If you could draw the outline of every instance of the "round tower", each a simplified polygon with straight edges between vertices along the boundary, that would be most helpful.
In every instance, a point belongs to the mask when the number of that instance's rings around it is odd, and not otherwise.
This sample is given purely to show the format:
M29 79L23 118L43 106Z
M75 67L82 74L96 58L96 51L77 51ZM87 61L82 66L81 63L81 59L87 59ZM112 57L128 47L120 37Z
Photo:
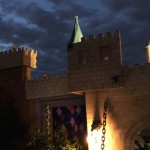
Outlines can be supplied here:
M146 47L146 57L147 63L150 63L150 41L149 39L148 45Z

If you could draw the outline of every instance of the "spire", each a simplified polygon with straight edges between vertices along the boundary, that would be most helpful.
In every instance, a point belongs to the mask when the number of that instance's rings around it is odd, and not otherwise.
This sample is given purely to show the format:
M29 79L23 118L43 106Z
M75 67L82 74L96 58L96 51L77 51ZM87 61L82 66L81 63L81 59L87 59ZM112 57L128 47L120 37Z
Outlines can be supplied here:
M81 42L81 37L82 39L83 35L80 28L78 18L78 16L75 16L75 22L74 27L72 33L71 40L70 41L70 45L72 43L76 43Z

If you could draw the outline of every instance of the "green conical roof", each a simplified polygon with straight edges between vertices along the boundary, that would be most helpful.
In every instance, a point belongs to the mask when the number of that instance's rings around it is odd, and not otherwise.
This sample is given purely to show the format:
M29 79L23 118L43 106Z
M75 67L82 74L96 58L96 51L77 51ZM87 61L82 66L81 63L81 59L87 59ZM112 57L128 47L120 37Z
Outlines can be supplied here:
M81 37L82 39L83 35L80 28L78 18L78 16L75 16L75 22L74 27L72 33L71 40L70 41L70 45L72 43L76 43L81 42Z

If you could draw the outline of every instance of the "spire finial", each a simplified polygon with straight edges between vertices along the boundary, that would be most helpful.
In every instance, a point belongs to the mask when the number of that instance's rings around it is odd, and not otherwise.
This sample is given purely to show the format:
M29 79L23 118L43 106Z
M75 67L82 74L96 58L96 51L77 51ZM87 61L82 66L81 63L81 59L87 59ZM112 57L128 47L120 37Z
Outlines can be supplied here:
M73 17L75 18L75 22L79 21L78 20L78 16Z

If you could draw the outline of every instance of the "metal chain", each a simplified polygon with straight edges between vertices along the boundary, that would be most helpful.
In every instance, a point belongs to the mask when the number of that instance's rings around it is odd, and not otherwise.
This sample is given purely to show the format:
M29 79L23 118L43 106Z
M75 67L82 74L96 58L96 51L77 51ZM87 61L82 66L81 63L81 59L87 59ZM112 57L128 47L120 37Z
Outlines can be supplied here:
M103 121L102 125L103 125L102 131L102 135L101 140L102 141L101 146L101 150L104 150L105 146L105 137L106 129L106 125L107 111L108 107L106 101L104 104L104 110L103 117Z
M46 105L46 114L45 112L46 120L46 124L47 124L46 128L47 130L47 134L50 135L50 130L51 132L50 127L50 117L51 113L49 105Z

